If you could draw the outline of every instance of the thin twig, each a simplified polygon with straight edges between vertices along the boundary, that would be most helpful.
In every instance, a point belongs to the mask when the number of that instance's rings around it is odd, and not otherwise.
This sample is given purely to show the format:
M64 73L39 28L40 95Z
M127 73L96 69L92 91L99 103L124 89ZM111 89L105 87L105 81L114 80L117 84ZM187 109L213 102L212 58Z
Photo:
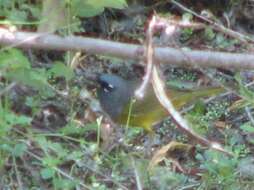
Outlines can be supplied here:
M63 171L60 169L56 167L53 167L54 170L62 175L67 178L73 181L76 181L76 179ZM42 162L42 159L37 155L30 151L26 150L26 153L33 157L34 158ZM79 181L79 185L86 189L90 189L88 190L92 189L92 188L83 183Z
M200 183L195 183L197 184L193 184L185 185L184 187L177 189L180 190L184 190L195 189L197 189L193 187L197 187L200 186Z
M131 156L132 166L134 170L136 182L137 188L138 190L142 190L143 188L142 189L142 184L140 180L140 176L137 169L134 158L132 157Z
M23 188L23 184L21 180L20 175L16 162L16 158L13 156L13 162L16 175L17 180L19 187L18 189L21 190L25 189Z
M100 172L93 169L93 168L86 164L84 164L85 167L90 170L96 174L97 174L103 177L109 181L113 182L115 184L124 190L128 190L129 189L117 181L112 178L107 176Z
M1 97L6 93L8 92L15 87L17 83L15 82L13 82L10 84L2 90L0 92L0 97Z
M254 119L248 106L247 107L246 105L245 110L250 121L253 126L254 126Z
M248 41L252 43L254 43L254 39L251 38L238 32L237 32L225 27L222 25L205 17L200 15L193 11L189 9L180 3L174 0L171 0L171 3L177 6L183 10L190 13L199 18L205 21L210 24L213 28L214 29L224 33L225 34L234 38L238 39L238 40L247 44Z

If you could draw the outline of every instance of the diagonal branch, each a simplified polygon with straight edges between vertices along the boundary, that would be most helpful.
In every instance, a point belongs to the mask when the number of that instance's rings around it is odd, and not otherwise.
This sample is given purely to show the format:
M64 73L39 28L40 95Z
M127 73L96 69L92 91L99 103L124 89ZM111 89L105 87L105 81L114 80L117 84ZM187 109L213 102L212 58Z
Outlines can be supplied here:
M233 155L232 153L224 149L219 143L215 142L213 142L201 136L194 131L189 127L187 122L181 115L174 107L171 101L169 100L163 87L163 83L159 76L159 73L156 65L153 66L152 75L152 82L154 91L156 95L156 96L163 107L168 111L179 128L183 131L190 137L192 137L199 143L213 149L224 153L231 156Z

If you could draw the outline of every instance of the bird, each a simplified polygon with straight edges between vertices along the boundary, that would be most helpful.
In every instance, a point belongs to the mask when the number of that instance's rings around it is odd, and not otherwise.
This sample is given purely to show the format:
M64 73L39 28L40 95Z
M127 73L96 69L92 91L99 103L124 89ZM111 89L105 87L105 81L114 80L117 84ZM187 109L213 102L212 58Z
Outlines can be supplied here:
M153 132L152 127L157 123L161 121L169 115L169 114L162 105L158 101L151 85L149 85L142 99L135 99L135 90L139 87L142 82L141 80L127 80L117 75L113 74L106 74L104 73L99 75L98 79L99 86L97 90L97 95L102 108L109 116L114 122L122 125L126 125L129 120L128 125L132 127L139 127L143 129L148 132ZM188 104L200 98L212 96L216 95L224 91L224 89L220 87L201 87L194 90L187 90L172 88L167 88L166 92L168 97L172 102L175 108L179 110Z

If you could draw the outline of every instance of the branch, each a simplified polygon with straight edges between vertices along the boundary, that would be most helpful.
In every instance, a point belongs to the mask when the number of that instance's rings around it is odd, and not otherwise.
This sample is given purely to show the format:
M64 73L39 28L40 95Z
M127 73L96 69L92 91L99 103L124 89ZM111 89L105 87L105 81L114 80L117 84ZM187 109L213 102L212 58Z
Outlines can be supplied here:
M88 53L114 56L120 58L129 59L144 60L144 46L138 45L123 43L106 40L74 36L61 37L57 35L44 33L20 32L16 31L14 32L1 28L0 31L0 44L6 45L5 49L13 47L31 48L64 51L84 51ZM155 60L161 63L183 66L210 67L216 67L228 69L254 69L254 55L248 54L232 53L190 50L184 50L166 47L157 47L154 51Z
M227 28L220 24L211 20L210 19L198 14L198 13L195 12L176 1L175 0L171 0L171 3L177 6L183 10L191 14L204 21L205 21L211 25L213 29L221 32L236 39L237 39L242 42L246 44L249 42L254 43L254 39L248 36L232 30L229 28Z

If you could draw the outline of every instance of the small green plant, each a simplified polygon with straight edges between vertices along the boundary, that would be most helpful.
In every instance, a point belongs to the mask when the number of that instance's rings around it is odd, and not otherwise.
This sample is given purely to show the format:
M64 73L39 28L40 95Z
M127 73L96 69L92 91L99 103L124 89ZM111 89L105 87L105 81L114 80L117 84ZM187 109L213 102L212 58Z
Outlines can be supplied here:
M95 16L103 12L105 8L111 8L122 9L128 6L127 5L125 1L126 0L103 0L105 1L97 0L89 0L85 1L81 0L75 0L67 2L70 4L72 15L75 15L81 17L90 17Z
M2 23L7 24L17 24L21 25L30 24L36 24L34 23L30 23L33 21L38 21L40 17L40 5L39 5L35 3L28 3L27 0L14 0L10 1L6 0L1 0L0 3L0 14L1 18L5 18L5 20L3 21L7 21L9 22L3 22L2 20Z
M200 101L196 103L193 110L186 115L186 117L190 123L194 130L201 134L207 134L212 127L211 128L211 123L212 125L213 121L217 120L224 115L228 114L227 113L227 108L229 105L229 103L225 101L224 102L220 101L216 102L216 101L211 103L206 106L205 105L203 102Z
M11 155L15 157L19 157L23 155L24 154L26 149L26 145L24 143L20 142L12 141L12 139L6 137L11 137L12 131L13 126L17 125L23 127L30 125L31 119L30 117L17 115L18 114L13 113L9 108L7 100L4 102L0 101L0 156L1 154L0 161L0 168L3 168L2 167L9 155Z
M213 40L214 39L216 35L212 29L213 28L207 27L206 26L204 34L206 39L209 40Z
M205 189L223 189L227 190L231 189L235 189L236 185L236 181L237 173L236 174L237 159L235 158L230 158L221 155L222 153L217 152L210 150L205 152L205 155L201 155L199 154L195 157L202 163L200 168L206 171L202 176L202 181L201 187Z

